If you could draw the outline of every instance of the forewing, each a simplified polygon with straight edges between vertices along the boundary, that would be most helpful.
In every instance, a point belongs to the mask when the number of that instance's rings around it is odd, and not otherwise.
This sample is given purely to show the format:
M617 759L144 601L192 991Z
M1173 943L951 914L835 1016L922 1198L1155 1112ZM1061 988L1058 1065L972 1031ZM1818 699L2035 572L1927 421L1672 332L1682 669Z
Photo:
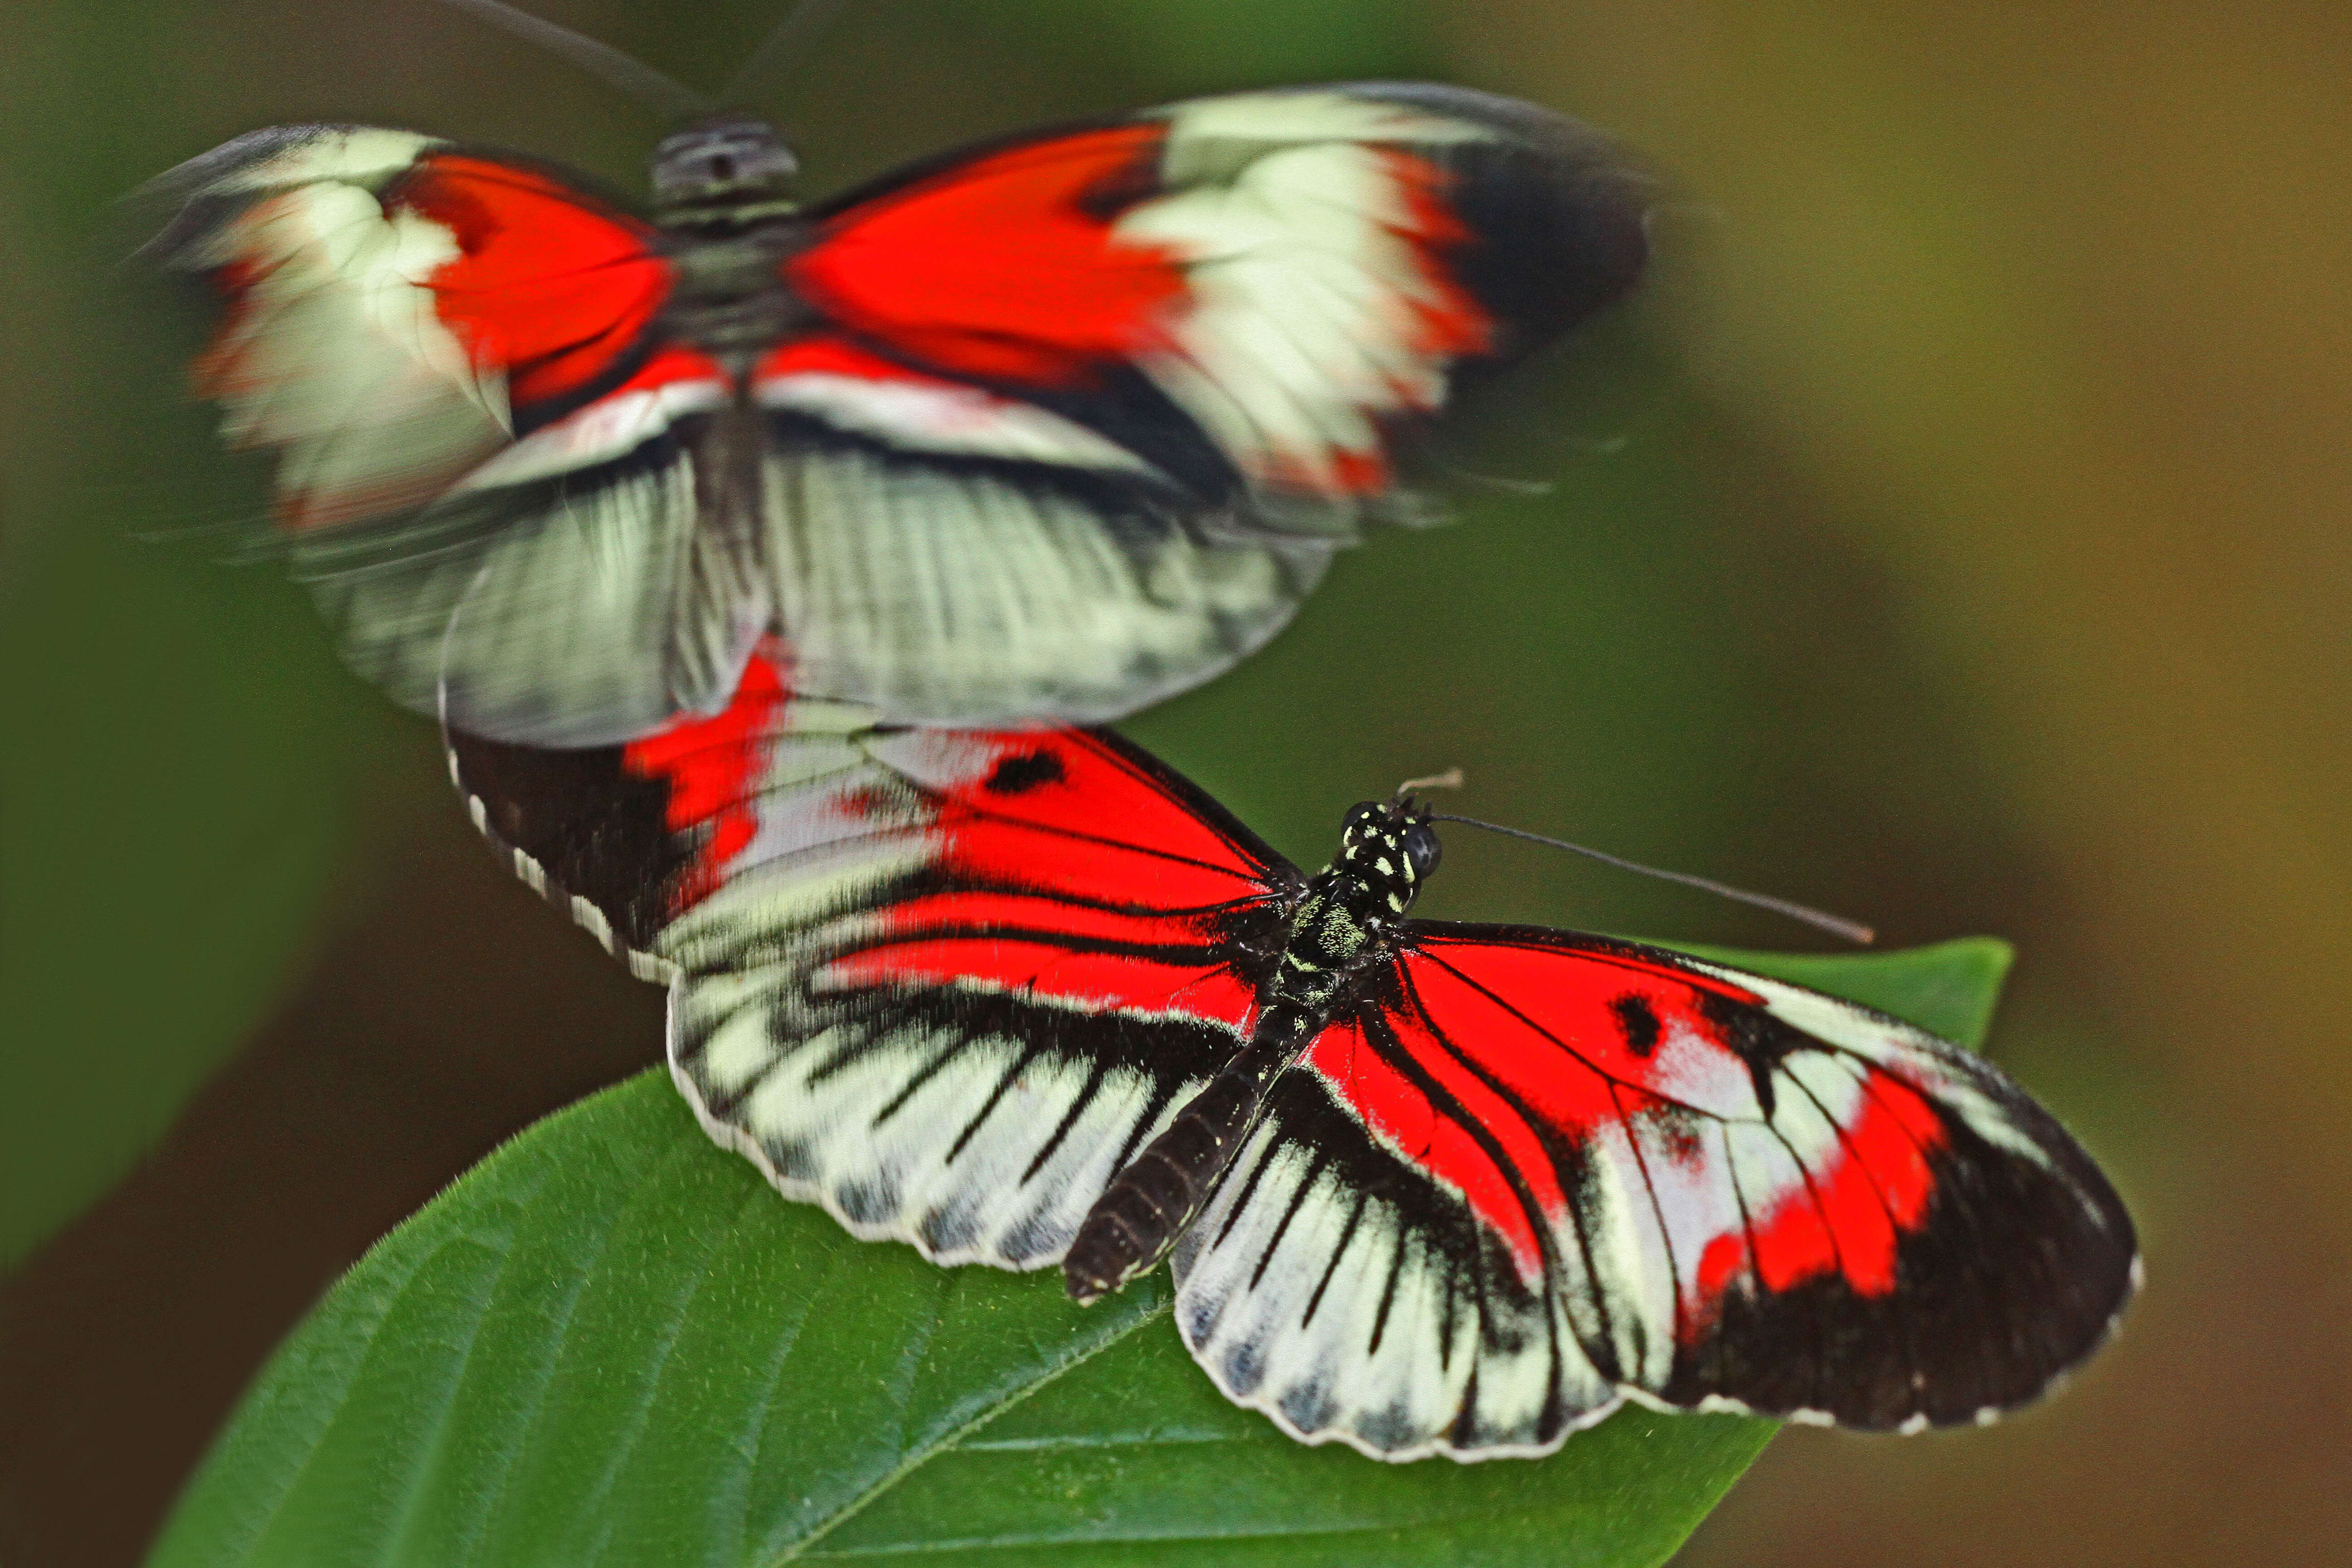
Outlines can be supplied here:
M780 419L777 481L769 488L777 591L807 688L879 702L894 715L934 722L1109 717L1209 678L1275 633L1363 519L1406 511L1395 478L1399 444L1450 402L1465 374L1526 353L1627 290L1643 265L1648 184L1599 136L1526 105L1448 89L1360 86L1232 95L946 157L820 209L785 278L830 323L760 366L758 396Z
M405 704L505 739L575 746L608 742L724 705L773 606L755 562L758 424L751 417L737 476L713 471L711 434L730 398L723 373L703 355L662 343L655 323L670 282L648 225L557 174L510 154L477 153L406 132L317 125L266 131L237 140L158 182L186 203L156 247L169 263L206 274L223 298L223 319L194 374L199 392L221 403L228 437L277 452L278 545L336 626L352 666Z
M1312 1441L1336 1437L1385 1458L1541 1453L1628 1395L1674 1408L1733 1409L1888 1430L1980 1419L2032 1400L2101 1342L2137 1279L2135 1235L2118 1197L2079 1145L2013 1084L1980 1058L1883 1015L1815 993L1653 949L1540 930L1424 923L1352 1019L1330 1028L1277 1088L1268 1117L1178 1256L1180 1326L1220 1386Z
M1334 529L1390 488L1395 426L1441 410L1464 369L1520 354L1626 292L1643 267L1650 184L1596 132L1523 103L1459 89L1391 83L1242 93L1179 103L1117 121L951 156L843 199L817 215L816 242L786 268L795 289L842 325L942 374L1019 392L1072 415L1211 495L1235 483L1258 504L1307 503Z
M431 499L514 437L558 418L625 379L646 355L653 321L668 291L668 264L653 254L648 225L514 155L477 153L413 132L352 126L293 126L252 132L173 171L155 184L186 204L154 248L168 264L207 275L223 298L223 319L194 374L199 392L223 405L225 433L236 444L277 450L279 521L292 530L308 530L399 512Z
M1238 1048L1260 978L1276 952L1295 872L1188 785L1113 736L1085 731L962 732L876 728L862 710L789 700L774 665L757 658L729 712L599 753L551 752L453 737L456 769L483 826L515 847L525 877L561 888L584 921L672 984L672 1072L713 1137L750 1156L788 1196L823 1204L859 1236L906 1240L936 1259L1029 1268L1053 1263L1115 1169Z

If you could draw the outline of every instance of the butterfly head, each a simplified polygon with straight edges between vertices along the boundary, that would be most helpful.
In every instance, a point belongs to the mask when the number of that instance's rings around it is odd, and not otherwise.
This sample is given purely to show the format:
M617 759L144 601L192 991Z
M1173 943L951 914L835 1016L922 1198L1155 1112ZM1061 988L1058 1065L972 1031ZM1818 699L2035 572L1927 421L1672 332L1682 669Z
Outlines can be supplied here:
M730 116L707 120L667 137L656 148L651 176L656 205L666 223L751 218L790 210L789 188L798 171L797 160L771 126L758 120Z
M1438 868L1442 847L1425 808L1406 796L1390 802L1362 802L1350 809L1344 823L1340 848L1331 866L1332 871L1361 889L1356 900L1375 920L1402 916L1416 896L1421 883Z

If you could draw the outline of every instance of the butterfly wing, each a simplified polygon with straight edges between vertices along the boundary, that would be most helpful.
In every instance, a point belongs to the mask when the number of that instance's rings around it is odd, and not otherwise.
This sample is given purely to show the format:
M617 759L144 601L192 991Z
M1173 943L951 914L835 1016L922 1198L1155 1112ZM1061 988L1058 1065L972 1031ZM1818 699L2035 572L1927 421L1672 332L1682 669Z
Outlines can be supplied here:
M715 363L665 341L657 326L672 272L646 223L564 176L511 154L478 152L410 132L351 126L297 126L253 132L159 180L186 204L154 247L168 264L205 274L223 299L223 315L194 376L200 394L219 402L231 442L276 451L278 543L339 627L352 666L407 704L432 711L446 693L453 721L519 740L584 744L643 732L679 711L721 708L772 614L741 530L697 531L711 483L697 475L691 450L729 395Z
M399 700L483 733L535 744L600 745L723 706L755 641L773 629L792 639L800 689L877 704L891 719L961 724L1110 718L1208 678L1274 635L1362 519L1403 510L1393 470L1398 441L1448 404L1463 376L1525 352L1627 289L1642 265L1647 187L1599 137L1524 105L1450 89L1386 86L1233 95L946 158L811 213L780 279L808 322L751 364L748 403L717 363L665 335L673 266L643 221L538 165L395 131L311 126L256 132L164 178L187 203L161 251L218 284L228 311L197 375L236 440L276 449L285 546L342 633L350 661Z
M452 735L454 768L481 825L512 848L525 879L568 896L582 921L673 986L669 1049L673 1074L713 1138L747 1154L789 1197L822 1203L860 1237L907 1240L935 1259L1030 1268L1054 1262L1114 1171L1240 1047L1260 978L1274 960L1297 873L1190 785L1118 738L1092 731L963 732L875 728L865 710L791 700L774 664L758 658L728 712L604 752L547 752Z
M1465 377L1534 348L1629 289L1643 265L1649 185L1598 135L1524 104L1451 89L1370 85L1216 97L935 161L822 208L784 274L829 330L785 346L758 369L758 396L779 424L768 497L777 593L804 689L858 696L913 720L968 721L1112 716L1208 678L1277 631L1360 521L1405 510L1394 474L1400 441L1448 405Z
M2024 1093L1982 1059L1884 1015L1811 991L1658 950L1549 931L1425 922L1356 1013L1319 1036L1177 1254L1178 1318L1188 1344L1223 1389L1309 1440L1338 1438L1381 1458L1544 1453L1628 1397L1673 1408L1739 1410L1888 1430L1980 1419L2033 1399L2103 1340L2137 1277L2134 1231L2118 1196L2077 1143Z
M280 523L297 532L395 513L436 496L513 439L594 401L626 381L649 355L654 321L669 291L669 265L653 252L651 226L562 177L510 154L479 153L414 132L354 126L290 126L250 133L181 167L155 183L186 205L152 248L168 265L205 274L223 298L223 318L194 371L198 391L222 404L225 433L236 443L277 450Z

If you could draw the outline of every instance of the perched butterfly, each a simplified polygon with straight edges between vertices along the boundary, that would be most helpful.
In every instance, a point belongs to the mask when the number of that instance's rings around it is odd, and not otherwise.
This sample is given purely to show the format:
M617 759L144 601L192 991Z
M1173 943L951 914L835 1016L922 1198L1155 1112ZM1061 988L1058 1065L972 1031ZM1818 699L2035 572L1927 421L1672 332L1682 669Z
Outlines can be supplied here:
M453 770L478 824L645 975L671 982L670 1068L704 1126L793 1198L819 1203L859 1237L907 1241L938 1262L1063 1268L1071 1293L1088 1300L1172 1252L1180 1331L1221 1389L1307 1441L1339 1439L1381 1458L1542 1454L1628 1399L1675 1409L1754 1411L1883 1430L1978 1420L2032 1400L2101 1343L2137 1279L2134 1228L2116 1194L2076 1142L2006 1077L1969 1053L1869 1008L1667 951L1563 931L1409 920L1440 847L1424 812L1407 799L1351 809L1333 864L1307 877L1165 765L1105 731L957 731L877 727L855 708L793 700L763 658L728 711L619 748L554 752L453 735Z
M870 702L894 720L971 723L1113 717L1208 679L1272 637L1367 520L1411 515L1396 475L1401 440L1450 405L1467 377L1525 354L1628 291L1644 265L1652 185L1606 138L1529 104L1434 85L1363 84L1217 96L952 152L805 208L790 197L795 160L766 123L721 116L668 137L654 154L649 211L539 161L403 131L311 124L251 132L156 182L184 205L155 251L215 284L226 311L194 381L224 407L231 441L276 450L278 537L341 634L350 662L406 704L446 713L463 729L539 744L605 744L724 706L761 637L787 638L802 690Z

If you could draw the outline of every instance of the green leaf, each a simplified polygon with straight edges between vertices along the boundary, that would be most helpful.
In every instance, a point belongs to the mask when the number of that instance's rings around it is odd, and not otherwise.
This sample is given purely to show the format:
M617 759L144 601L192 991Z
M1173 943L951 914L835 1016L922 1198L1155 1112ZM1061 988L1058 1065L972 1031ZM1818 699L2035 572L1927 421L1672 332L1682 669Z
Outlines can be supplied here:
M0 752L0 789L10 829L0 837L0 1011L10 1048L0 1049L0 1268L10 1265L122 1176L163 1133L186 1098L251 1034L316 941L330 875L342 857L349 759L367 747L363 699L331 664L309 605L273 574L235 573L107 534L114 521L59 505L51 535L9 557L0 592L0 733L24 739Z
M1089 1310L1069 1305L1056 1278L929 1267L905 1247L856 1242L816 1209L779 1201L745 1162L709 1144L662 1076L650 1073L546 1120L501 1150L375 1248L324 1300L267 1369L192 1485L155 1551L152 1568L659 1564L740 1565L890 1555L1008 1568L1036 1564L1652 1564L1667 1557L1771 1436L1771 1422L1626 1410L1545 1460L1384 1465L1336 1447L1307 1448L1220 1397L1181 1349L1160 1275ZM1984 1018L2006 957L1999 943L1969 942L1868 958L1739 957L1948 1028Z

